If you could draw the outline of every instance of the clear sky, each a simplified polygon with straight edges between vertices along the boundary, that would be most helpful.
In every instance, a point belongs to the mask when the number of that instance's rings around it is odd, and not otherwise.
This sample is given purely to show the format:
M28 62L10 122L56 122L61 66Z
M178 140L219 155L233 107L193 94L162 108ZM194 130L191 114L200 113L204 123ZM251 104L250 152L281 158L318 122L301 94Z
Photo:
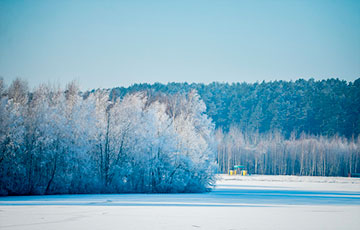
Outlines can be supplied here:
M213 81L226 82L252 82L266 80L295 80L299 78L310 78L321 79L333 77L352 81L360 77L360 1L340 0L309 0L288 1L272 0L266 1L218 0L145 1L128 0L118 1L60 0L52 1L0 0L0 74L8 84L16 77L26 79L32 88L40 83L54 83L63 85L73 79L77 80L83 89L123 86L145 82L201 82L208 83Z

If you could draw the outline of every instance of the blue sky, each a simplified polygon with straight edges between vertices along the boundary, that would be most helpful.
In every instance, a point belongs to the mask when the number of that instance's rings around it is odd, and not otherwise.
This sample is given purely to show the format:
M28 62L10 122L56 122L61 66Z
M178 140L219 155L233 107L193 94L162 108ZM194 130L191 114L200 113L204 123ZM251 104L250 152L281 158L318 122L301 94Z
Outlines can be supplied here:
M270 1L214 0L202 1L198 0L186 1L75 1L36 1L0 0L0 74L8 84L16 77L26 79L31 87L48 82L62 85L74 79L78 81L83 89L123 86L144 82L201 82L208 83L213 81L226 82L248 82L278 80L295 80L299 78L310 78L321 79L333 77L352 81L360 77L360 1L334 0L318 1L286 1L274 0Z

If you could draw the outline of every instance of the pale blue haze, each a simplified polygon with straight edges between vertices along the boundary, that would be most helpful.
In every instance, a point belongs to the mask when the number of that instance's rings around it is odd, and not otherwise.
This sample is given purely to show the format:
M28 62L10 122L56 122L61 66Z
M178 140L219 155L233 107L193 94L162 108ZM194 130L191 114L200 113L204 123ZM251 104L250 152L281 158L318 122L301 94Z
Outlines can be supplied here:
M0 74L9 84L12 79L19 77L28 80L31 87L35 86L42 82L58 83L62 85L75 78L84 89L103 87L125 86L142 82L201 82L208 83L214 81L225 82L275 80L295 80L299 78L310 78L321 79L333 77L352 81L360 77L360 1L226 1L71 1L36 1L0 0Z

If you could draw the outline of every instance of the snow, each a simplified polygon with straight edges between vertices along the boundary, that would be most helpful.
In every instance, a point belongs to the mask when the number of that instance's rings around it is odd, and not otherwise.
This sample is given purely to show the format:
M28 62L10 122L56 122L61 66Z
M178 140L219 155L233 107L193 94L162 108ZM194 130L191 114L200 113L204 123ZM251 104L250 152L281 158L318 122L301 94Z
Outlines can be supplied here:
M360 225L360 178L312 177L284 176L234 176L220 175L216 187L213 192L196 194L117 194L83 195L26 196L12 197L0 197L0 229L358 229Z

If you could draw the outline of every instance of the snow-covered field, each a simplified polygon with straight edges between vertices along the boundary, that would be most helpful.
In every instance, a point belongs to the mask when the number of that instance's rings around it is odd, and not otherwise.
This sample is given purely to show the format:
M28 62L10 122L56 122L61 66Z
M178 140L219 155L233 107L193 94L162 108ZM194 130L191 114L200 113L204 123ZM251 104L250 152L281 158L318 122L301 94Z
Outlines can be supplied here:
M303 229L360 229L360 178L352 178L280 176L259 176L255 175L246 177L221 175L213 192L200 194L167 194L75 195L34 196L8 197L0 197L0 229Z

